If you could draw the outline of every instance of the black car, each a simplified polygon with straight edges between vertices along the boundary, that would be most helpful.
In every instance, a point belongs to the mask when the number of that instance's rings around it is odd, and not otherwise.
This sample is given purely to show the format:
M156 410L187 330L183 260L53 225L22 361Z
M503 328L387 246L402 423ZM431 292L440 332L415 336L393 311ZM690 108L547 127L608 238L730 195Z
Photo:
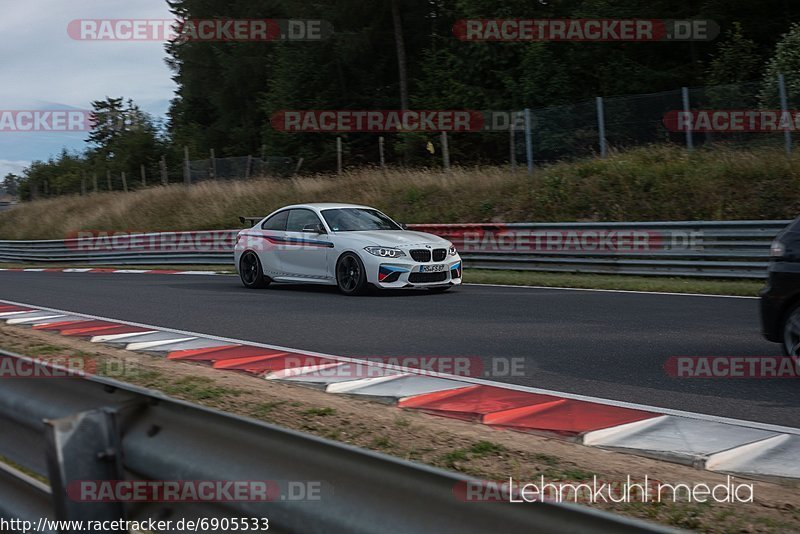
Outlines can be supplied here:
M800 217L794 221L776 237L771 246L768 279L767 285L761 292L761 315L763 335L770 341L781 343L785 355L800 356Z

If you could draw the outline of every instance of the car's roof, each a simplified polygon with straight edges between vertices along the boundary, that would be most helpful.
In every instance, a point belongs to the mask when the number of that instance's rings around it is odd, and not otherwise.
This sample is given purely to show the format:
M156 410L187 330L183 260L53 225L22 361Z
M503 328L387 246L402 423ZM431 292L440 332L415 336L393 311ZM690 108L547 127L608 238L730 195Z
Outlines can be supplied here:
M305 204L301 204L286 206L281 209L292 208L310 208L320 210L326 209L347 208L360 208L375 209L368 206L354 204L338 203L309 203Z

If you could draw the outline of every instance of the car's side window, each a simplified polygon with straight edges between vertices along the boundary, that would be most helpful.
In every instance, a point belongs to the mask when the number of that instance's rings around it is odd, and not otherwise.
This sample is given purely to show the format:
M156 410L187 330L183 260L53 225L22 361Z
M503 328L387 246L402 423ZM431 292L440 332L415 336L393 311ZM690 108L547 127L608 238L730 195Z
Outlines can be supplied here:
M262 224L261 228L265 230L281 231L285 231L289 212L289 210L285 210L278 213L269 218Z
M301 232L306 225L319 225L321 223L318 217L313 211L305 209L293 209L289 211L288 221L286 227L286 231Z

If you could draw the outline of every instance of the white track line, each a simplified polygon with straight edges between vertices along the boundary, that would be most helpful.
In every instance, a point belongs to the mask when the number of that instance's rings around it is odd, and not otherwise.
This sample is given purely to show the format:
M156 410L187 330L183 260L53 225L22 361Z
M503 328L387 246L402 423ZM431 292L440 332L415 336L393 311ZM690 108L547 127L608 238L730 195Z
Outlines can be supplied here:
M409 368L377 362L366 361L370 364L390 369L453 380L479 385L485 385L526 392L555 396L568 399L579 400L612 406L652 412L661 414L753 428L788 434L800 435L800 428L789 427L771 424L666 408L626 402L584 395L562 392L513 384L427 371L422 373L417 369ZM52 308L6 300L0 300L3 303L36 308L41 310L81 316L89 319L111 321L122 324L184 335L253 346L275 350L294 352L348 362L365 363L364 359L352 358L305 350L213 335L152 325Z

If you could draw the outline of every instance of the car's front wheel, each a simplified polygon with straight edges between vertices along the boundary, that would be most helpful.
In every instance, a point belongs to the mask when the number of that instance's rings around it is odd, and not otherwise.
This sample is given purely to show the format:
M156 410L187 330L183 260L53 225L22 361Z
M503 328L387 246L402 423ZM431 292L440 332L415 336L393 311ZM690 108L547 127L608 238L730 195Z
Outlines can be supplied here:
M782 347L785 356L796 356L800 355L800 303L793 306L790 311L786 314L783 324L783 340Z
M357 255L353 253L345 253L339 259L336 266L336 281L340 292L346 295L359 295L365 293L367 289L367 278L363 263Z
M240 260L239 270L241 280L244 286L250 289L266 288L272 280L264 275L260 260L255 252L247 251L242 256Z

